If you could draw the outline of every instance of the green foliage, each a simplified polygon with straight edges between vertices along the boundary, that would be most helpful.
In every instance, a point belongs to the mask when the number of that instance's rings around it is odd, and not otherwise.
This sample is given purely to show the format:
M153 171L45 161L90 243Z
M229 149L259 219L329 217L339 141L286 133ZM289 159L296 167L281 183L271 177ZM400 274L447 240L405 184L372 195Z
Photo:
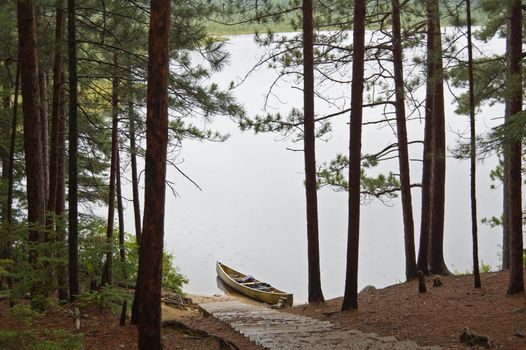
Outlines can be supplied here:
M175 258L173 254L163 251L162 272L162 277L161 284L163 289L178 294L184 294L183 290L183 286L188 283L187 277L182 274L174 263ZM125 241L125 245L127 257L127 263L126 268L130 273L129 277L134 283L136 279L138 268L138 248L134 238L130 235L127 235ZM116 268L117 271L122 269Z
M106 238L106 225L105 221L99 218L90 217L85 217L81 226L79 241L79 270L81 277L81 283L87 288L92 280L98 281L101 276L106 253L109 247ZM137 277L138 265L138 247L134 236L126 233L124 245L126 259L124 263L120 260L118 238L116 235L112 245L114 260L114 284L129 286L131 289L135 282ZM174 264L174 256L166 251L163 254L163 264L162 287L169 291L180 294L183 294L182 287L189 282L186 277L180 273L179 269ZM114 290L106 290L107 296L101 295L92 297L105 299L114 294Z
M492 271L491 267L489 264L485 264L482 260L479 267L479 272L482 273L487 273ZM453 271L454 275L462 276L463 275L469 275L473 274L473 269L472 269L462 272L455 270Z
M52 232L43 231L48 233L49 241L37 244L28 240L28 226L21 224L13 224L10 228L9 233L11 248L11 254L10 259L3 260L0 264L0 273L14 280L14 288L5 292L11 300L16 302L28 295L32 295L32 307L38 310L47 310L53 303L52 293L56 290L57 284L51 272L66 265L66 250L65 241L55 240ZM35 262L30 262L28 258L30 253L38 257Z
M9 312L12 317L20 321L26 325L28 325L32 322L35 317L41 316L41 313L38 312L34 310L29 306L27 304L19 303L11 307Z
M109 308L115 311L121 306L124 301L128 301L130 303L132 299L131 295L125 291L121 288L111 285L107 285L100 288L100 290L83 293L79 296L78 303L81 308L85 308L98 307L101 312L105 309Z
M362 202L369 202L375 199L379 199L383 201L396 198L400 187L399 179L391 172L387 175L380 174L376 176L368 176L365 169L374 167L378 165L378 158L371 156L366 156L362 158L361 181ZM336 191L348 191L348 157L340 154L328 164L324 164L318 172L318 184L320 188L326 186Z
M188 279L179 271L178 267L174 265L174 257L171 253L163 252L162 273L162 288L170 292L183 295L182 286L188 283Z
M486 273L491 272L491 266L488 264L484 264L486 263L481 262L480 271L482 273Z
M79 350L84 349L84 341L83 334L74 334L64 330L60 329L40 334L33 330L21 331L16 331L0 330L0 349L41 350Z

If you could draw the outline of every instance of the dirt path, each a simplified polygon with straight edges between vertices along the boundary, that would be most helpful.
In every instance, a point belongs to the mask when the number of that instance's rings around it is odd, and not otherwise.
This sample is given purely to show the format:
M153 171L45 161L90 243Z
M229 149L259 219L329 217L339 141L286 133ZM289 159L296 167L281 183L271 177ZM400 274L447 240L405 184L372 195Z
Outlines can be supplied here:
M381 337L373 333L365 333L336 325L328 321L322 321L308 317L281 312L260 306L246 304L236 301L223 301L219 302L203 303L199 305L203 312L225 323L254 343L266 349L272 350L283 349L292 350L296 349L329 350L345 349L350 350L440 350L440 347L421 347L411 341L398 341L393 337Z

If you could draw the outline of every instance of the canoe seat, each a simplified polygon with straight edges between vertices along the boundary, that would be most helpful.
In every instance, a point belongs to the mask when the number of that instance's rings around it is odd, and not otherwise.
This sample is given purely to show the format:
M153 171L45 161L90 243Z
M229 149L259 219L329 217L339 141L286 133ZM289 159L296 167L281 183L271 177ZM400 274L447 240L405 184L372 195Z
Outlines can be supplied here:
M250 282L258 282L255 278L249 275L239 278L234 278L236 282L243 284Z

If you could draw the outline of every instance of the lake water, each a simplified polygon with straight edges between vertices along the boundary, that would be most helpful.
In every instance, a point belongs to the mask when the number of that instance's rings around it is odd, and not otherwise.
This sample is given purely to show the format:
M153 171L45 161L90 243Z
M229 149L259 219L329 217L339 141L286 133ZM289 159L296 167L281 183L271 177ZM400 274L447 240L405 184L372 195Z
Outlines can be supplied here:
M286 148L302 148L301 144L276 134L241 133L228 118L216 118L213 123L194 121L232 135L226 143L183 141L179 167L202 187L202 192L173 169L168 170L168 179L174 182L179 198L167 193L165 244L168 250L175 254L177 264L190 281L185 290L190 293L217 294L215 266L216 260L269 282L278 288L295 293L295 302L307 301L307 263L305 201L303 181L303 154ZM359 266L359 286L372 285L379 287L404 281L403 226L399 198L386 205L378 201L362 206ZM341 296L344 288L347 233L347 194L323 189L319 191L320 244L322 287L326 299ZM445 241L445 261L452 271L464 272L471 269L471 241L469 195L469 161L459 161L449 157L447 165ZM224 86L230 81L245 75L262 52L255 44L251 35L229 37L230 65L222 72L214 76L214 80ZM263 112L264 97L277 75L273 70L263 68L253 73L234 93L246 109L249 116ZM498 163L494 157L478 163L478 190L479 218L501 214L501 190L490 190L489 172ZM330 140L317 142L318 162L327 162L338 153L348 153L348 113L335 120ZM498 269L501 238L500 230L479 224L480 260ZM294 106L302 108L302 95L293 83L280 82L274 92L279 98L269 99L269 110L287 112ZM365 126L363 138L363 152L376 152L395 141L395 133L388 127ZM458 132L468 132L468 117L454 114L453 97L449 92L446 98L447 137L449 148L455 144ZM503 114L502 106L484 107L477 120L479 131L499 122L494 120ZM408 125L410 140L422 139L423 122L413 121ZM420 189L416 188L412 191L417 235L419 231ZM421 166L419 162L412 162L412 182L421 182ZM383 163L376 172L398 171L397 160ZM496 52L504 49L504 40L495 40L483 50ZM371 120L380 118L380 110L364 110L364 117ZM334 110L318 101L315 113L322 115ZM411 147L412 158L421 158L421 145ZM126 213L131 231L133 219L130 205ZM336 87L328 87L332 94ZM346 95L351 93L348 85Z

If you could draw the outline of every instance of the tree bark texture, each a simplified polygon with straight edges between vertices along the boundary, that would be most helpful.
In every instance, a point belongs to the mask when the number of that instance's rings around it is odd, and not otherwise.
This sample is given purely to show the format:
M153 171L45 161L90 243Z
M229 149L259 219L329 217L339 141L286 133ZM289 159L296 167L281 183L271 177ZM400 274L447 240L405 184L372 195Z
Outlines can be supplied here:
M165 204L165 189L168 130L168 86L169 64L169 41L171 0L152 0L150 14L148 78L147 105L147 128L146 132L147 144L145 164L145 188L143 234L139 262L139 271L138 282L140 291L139 308L139 350L158 350L162 349L160 333L161 311L160 306Z
M45 203L48 204L49 188L49 149L48 145L49 137L48 123L47 80L47 74L41 66L38 71L39 97L39 106L41 122L41 132L42 154L42 159L44 175L43 178L45 199Z
M401 194L404 228L404 238L406 269L406 280L417 278L417 269L415 252L413 211L412 204L410 174L408 144L406 124L403 67L403 54L401 34L400 11L400 4L399 0L392 0L392 31L393 59L395 87L396 100L395 102L397 126L399 161Z
M509 167L508 160L509 162L509 145L506 143L503 144L503 157L502 161L503 171L503 210L502 219L503 233L502 256L502 270L509 270L510 266L510 257L509 224L509 211L508 192L509 174L507 170ZM510 103L509 96L505 96L505 121L510 115ZM509 23L507 23L506 48L506 56L509 56L510 48L510 44Z
M445 194L445 157L446 153L445 142L445 117L444 104L442 50L440 19L438 0L426 0L427 32L427 67L425 127L424 138L424 155L423 172L421 238L418 261L418 268L425 273L450 274L444 261L443 252L444 224Z
M68 246L68 254L69 296L71 301L75 300L79 294L78 267L78 194L77 190L78 182L78 166L77 162L78 148L77 103L78 105L77 68L76 37L76 0L68 0L68 24L67 28L68 32L68 49L69 93L69 130L68 139L69 145L68 152L69 166L68 173L69 177L68 188L69 223Z
M117 208L119 228L119 252L121 263L125 263L125 236L124 217L124 213L122 191L121 176L120 155L120 151L117 146L116 159L116 182ZM126 271L123 271L125 277L126 275ZM124 268L124 264L120 265Z
M55 43L53 65L52 107L51 116L50 146L49 149L49 177L47 209L48 213L46 226L52 231L55 230L55 222L57 194L58 156L59 121L61 117L59 114L62 96L61 90L63 89L63 62L61 46L64 40L64 5L62 0L56 1L56 16L55 39Z
M112 284L113 280L113 237L114 225L115 203L116 175L118 164L117 165L118 154L118 131L119 97L118 93L119 85L119 78L115 75L112 80L112 126L111 149L110 175L109 186L108 211L106 237L107 250L101 285ZM117 53L114 53L114 65L117 66L118 62L118 57Z
M63 49L65 25L64 0L57 0L55 6L56 15L55 42L53 66L52 104L51 119L49 169L49 190L47 206L47 212L48 212L46 225L48 229L53 232L55 242L65 241L64 232L64 170L64 80ZM59 265L56 270L58 289L58 299L64 301L68 299L67 282L66 272L64 266Z
M470 187L471 209L472 239L473 274L474 278L474 288L481 288L480 272L478 257L478 234L477 211L476 180L476 136L475 113L474 80L472 33L471 28L472 24L471 17L471 0L466 0L467 29L468 53L468 70L469 92L470 126L470 166L471 170L470 175Z
M37 243L43 241L43 228L45 224L45 199L44 172L42 158L42 128L39 105L38 63L36 41L36 31L35 8L30 1L17 1L17 9L19 40L20 68L22 88L22 105L24 117L24 143L27 183L27 191L29 234L30 241ZM37 256L36 252L33 248L30 252L30 261L36 262Z
M509 225L508 216L509 218L508 187L509 189L508 182L509 182L507 169L509 168L508 161L509 158L508 153L508 145L504 144L503 147L503 170L504 168L503 177L503 205L502 224L503 228L502 251L502 270L509 270L510 266L510 253L509 230ZM505 115L509 116L508 107L508 103L506 103L506 108Z
M431 249L430 264L431 272L435 274L450 274L444 261L443 252L444 226L445 194L445 169L446 165L445 122L443 79L442 46L439 5L438 0L427 0L428 22L428 54L430 58L427 63L431 66L428 77L432 86L433 101L432 112L434 121L433 128L434 134L432 138L434 155L433 169L434 173L432 177L433 185L433 190L430 239L431 237Z
M62 82L60 92L59 121L57 147L57 184L55 210L55 226L57 237L57 239L65 242L66 238L65 211L65 156L66 149L65 142L65 128L66 120L65 115L64 72L62 72L61 77ZM68 272L65 267L59 265L57 272L58 284L59 288L58 293L60 300L65 300L69 297L68 292Z
M14 100L13 104L10 140L8 160L7 198L6 203L6 217L5 219L8 225L8 229L4 234L8 235L4 241L4 245L2 254L2 258L7 259L11 257L12 248L11 237L11 226L13 219L13 215L12 211L13 207L14 172L14 161L16 142L18 111L18 103L20 79L20 61L17 60L15 84L14 87ZM8 277L7 280L9 290L13 288L14 284L12 277ZM9 303L12 307L12 302Z
M139 257L140 256L141 234L141 222L140 205L139 190L137 164L137 154L135 130L135 114L132 101L130 101L128 106L129 116L130 153L131 162L132 180L133 205L136 241L138 248ZM138 301L140 297L140 291L138 287L138 283L136 283L135 292L131 310L131 315L130 324L138 324L139 316L138 305Z
M139 186L138 180L137 159L136 137L135 134L135 115L133 106L133 102L130 102L128 107L129 111L129 124L130 146L131 169L132 175L132 190L133 202L134 216L135 228L136 240L137 244L140 244L141 238L141 216L140 209Z
M423 158L421 207L421 216L420 239L417 264L417 268L425 275L429 275L430 228L431 224L432 181L433 152L432 149L433 147L432 140L433 121L429 105L432 99L429 87L426 91L426 101L425 118L424 135Z
M305 175L306 207L307 229L308 261L308 299L309 303L316 302L324 302L324 299L321 287L321 279L319 251L319 235L316 172L315 142L314 99L314 62L313 47L314 43L313 36L313 7L312 0L303 0L303 49L304 87L303 91L304 107L304 153Z
M365 0L356 0L354 4L353 53L351 96L350 132L349 153L349 180L348 223L348 232L346 274L344 297L341 310L358 309L358 264L359 242L360 214L360 198L361 194L360 187L361 157L362 111L364 81L365 28L365 21L366 5Z
M522 186L521 151L522 140L518 139L513 139L509 145L507 154L508 158L508 169L504 170L508 172L508 201L509 210L508 215L509 235L510 253L510 261L508 295L524 292L523 263L522 209L521 184ZM522 74L521 70L522 48L522 12L520 0L511 0L508 4L508 27L509 45L507 59L507 86L509 93L507 101L509 105L509 114L506 118L505 122L509 122L516 118L521 117L517 114L522 111Z

